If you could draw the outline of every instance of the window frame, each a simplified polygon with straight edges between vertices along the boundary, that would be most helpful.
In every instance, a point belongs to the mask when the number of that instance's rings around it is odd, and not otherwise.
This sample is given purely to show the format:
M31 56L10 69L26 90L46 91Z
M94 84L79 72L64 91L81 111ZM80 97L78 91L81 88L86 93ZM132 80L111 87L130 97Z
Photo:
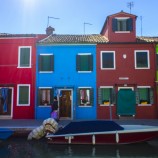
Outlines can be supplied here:
M38 105L36 106L41 107L50 107L53 101L54 93L54 88L50 87L38 87L38 98L37 96L38 100L37 103L38 101ZM50 90L50 104L44 105L45 104L40 104L40 99L41 99L39 95L40 95L40 90ZM51 95L52 95L52 96L51 97Z
M112 100L112 98L109 98L114 102L111 103L109 102L109 104L103 104L103 103L100 104L99 101L100 98L99 98L99 92L101 89L111 89L113 91L114 90L114 87L113 86L101 86L98 88L98 104L99 104L99 106L114 106L115 103L116 101L116 100ZM111 94L112 96L113 94ZM113 92L112 93L113 93ZM116 97L116 96L115 97ZM116 99L116 98L115 99Z
M100 65L101 63L100 67L101 65L101 70L115 70L116 68L116 60L115 53L116 55L115 51L101 51L100 56ZM113 55L113 68L103 68L103 64L102 55L104 53L112 53Z
M54 54L47 54L41 53L40 55L39 53L38 59L39 57L38 64L38 69L39 73L50 73L54 72ZM41 61L40 60L41 56L52 56L53 64L53 69L50 64L50 69L52 69L52 71L41 71L40 68L40 64L43 64L39 62Z
M149 50L135 50L134 53L135 67L135 69L150 69L150 61ZM147 54L147 65L149 66L145 67L137 67L137 53L141 53L142 52L146 52Z
M87 107L93 107L93 101L91 101L95 98L93 98L94 94L91 94L95 92L93 92L93 88L91 87L78 87L78 96L76 97L80 97L76 100L78 100L78 104L77 102L78 107L84 107L82 108ZM84 89L90 90L89 95L89 102L91 103L87 104L83 104L81 103L81 99L80 90L81 90Z
M84 71L80 70L77 69L79 69L78 66L76 66L77 72L80 73L91 73L93 70L93 54L91 53L78 53L76 57L77 59L77 56L91 56L92 60L92 65L89 67L92 67L92 70L86 71L82 70ZM80 63L77 63L78 62L76 58L76 64L76 65ZM90 64L89 62L88 64Z
M152 87L151 86L137 86L138 95L139 95L139 89L145 89L145 88L151 90L149 91L149 94L148 93L149 97L150 97L150 93L152 93L150 92L152 90ZM139 100L139 103L137 104L138 106L152 106L153 103L151 103L151 98L149 98L150 99L150 103L147 103L147 104L144 103L144 104L143 103L140 103L140 98L137 98ZM154 92L153 92L154 93ZM153 94L154 95L154 94ZM140 96L139 97L140 97Z
M17 106L30 106L30 92L31 88L30 90L31 86L30 84L18 84L17 87ZM28 91L28 99L27 97L28 101L28 104L21 104L19 103L20 99L19 101L20 97L19 95L20 93L20 88L21 86L25 86L29 88Z
M131 30L130 27L128 31L129 24L128 21L129 20L133 18L129 17L116 17L113 19L117 20L116 24L117 23L116 29L114 29L112 30L116 33L129 33L133 30L133 26L132 26ZM119 30L118 31L118 20L126 20L126 30L121 30L123 31ZM133 24L133 20L132 20L132 24ZM112 23L112 25L113 25L113 24Z
M18 67L16 68L31 68L32 64L31 65L32 59L32 46L19 46L18 49ZM29 56L30 54L29 61L29 66L22 66L20 65L20 61L21 57L20 59L21 55L21 48L29 48L30 49Z

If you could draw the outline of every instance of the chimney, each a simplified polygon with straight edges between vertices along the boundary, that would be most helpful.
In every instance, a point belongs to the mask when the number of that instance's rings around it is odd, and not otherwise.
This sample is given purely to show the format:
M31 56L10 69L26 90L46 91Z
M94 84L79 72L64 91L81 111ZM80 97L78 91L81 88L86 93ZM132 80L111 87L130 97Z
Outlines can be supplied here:
M53 28L53 27L49 26L48 28L47 26L46 33L48 35L50 35L54 33L52 32L56 30Z

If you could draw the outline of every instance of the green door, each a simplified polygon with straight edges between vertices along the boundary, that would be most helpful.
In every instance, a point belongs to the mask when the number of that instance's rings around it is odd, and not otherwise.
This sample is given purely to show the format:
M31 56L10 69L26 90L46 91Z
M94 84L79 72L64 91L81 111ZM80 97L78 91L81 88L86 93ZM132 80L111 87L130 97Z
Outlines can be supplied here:
M132 91L132 89L121 89L118 91L117 102L117 115L135 115L136 113L136 100L135 93L136 92Z

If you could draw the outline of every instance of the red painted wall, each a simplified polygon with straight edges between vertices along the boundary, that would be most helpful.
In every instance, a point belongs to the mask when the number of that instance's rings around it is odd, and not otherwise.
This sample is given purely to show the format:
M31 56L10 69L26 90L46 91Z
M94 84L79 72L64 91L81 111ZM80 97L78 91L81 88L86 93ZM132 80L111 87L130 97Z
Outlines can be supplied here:
M116 90L121 86L127 86L136 88L138 86L148 86L155 87L156 76L155 75L156 70L155 65L155 52L154 45L152 44L142 44L138 43L132 44L121 44L117 43L119 44L98 44L97 47L97 89L101 86L114 86ZM150 69L142 70L135 69L134 50L149 50L150 62ZM135 118L144 119L150 119L157 118L158 116L158 110L156 102L156 97L154 103L154 105L150 106L137 106L136 110L136 114ZM115 51L116 65L116 69L114 70L101 70L101 63L100 58L101 51ZM109 119L109 107L103 106L98 105L97 112L98 119ZM116 114L116 106L115 104L112 108L113 118L119 118ZM127 77L130 79L126 80L120 80L119 77ZM154 89L154 96L156 96L156 89ZM126 59L123 58L123 54L126 54Z
M13 119L33 119L34 117L34 105L35 92L34 94L35 88L35 75L36 47L36 42L37 38L33 37L17 37L19 38L13 37L6 37L4 38L0 38L0 77L0 85L1 87L9 85L14 88L13 89ZM30 68L17 68L18 64L18 50L19 46L31 46L32 48L32 67ZM31 85L30 98L30 106L17 106L17 85L20 84L29 84Z
M121 13L114 14L110 16L107 17L105 25L103 27L101 34L105 36L109 39L109 42L136 42L136 16L134 15L123 12L119 12ZM116 32L118 33L112 31L112 19L116 17L128 17L133 19L133 31L132 31L128 33L122 33L118 32L120 33Z

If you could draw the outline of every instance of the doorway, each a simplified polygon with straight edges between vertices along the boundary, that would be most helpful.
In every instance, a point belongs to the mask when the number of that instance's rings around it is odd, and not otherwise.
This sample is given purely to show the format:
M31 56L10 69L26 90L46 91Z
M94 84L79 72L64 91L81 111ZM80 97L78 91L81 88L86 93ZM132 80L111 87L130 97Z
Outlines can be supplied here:
M11 118L12 116L12 104L13 92L13 88L7 88L9 87L5 88L7 87L1 87L0 90L0 118Z
M118 91L117 100L117 115L128 116L137 114L136 113L136 98L135 93L132 87L128 87L124 88L120 87L118 90L120 91Z
M59 98L59 116L62 120L62 118L69 119L73 118L72 117L72 90L64 90L66 89L62 90L61 91L60 95L61 94Z

